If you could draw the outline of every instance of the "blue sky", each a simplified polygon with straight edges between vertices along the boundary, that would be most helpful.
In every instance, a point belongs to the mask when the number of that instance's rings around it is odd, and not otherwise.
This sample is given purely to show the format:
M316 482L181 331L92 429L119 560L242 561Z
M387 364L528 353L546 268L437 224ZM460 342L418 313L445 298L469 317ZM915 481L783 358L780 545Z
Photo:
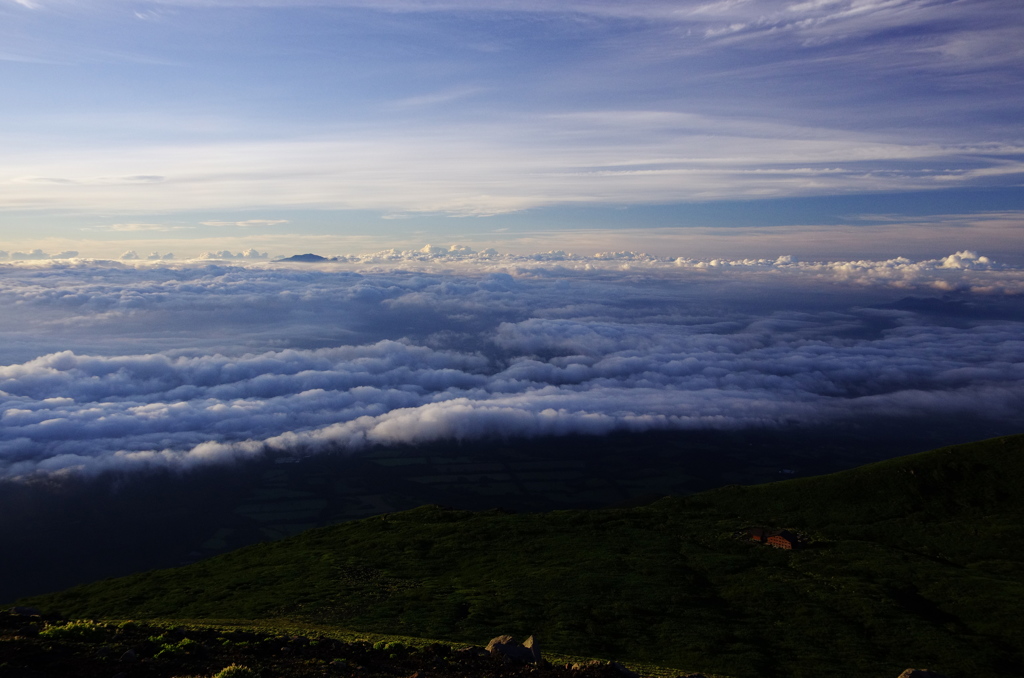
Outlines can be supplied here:
M453 242L518 251L599 248L645 250L664 255L938 256L969 248L1019 263L1024 255L1024 44L1024 4L1000 1L859 0L675 2L669 1L400 0L238 1L0 0L0 250L77 251L86 256L115 256L125 249L171 251L190 257L204 250L256 248L281 256L309 250L330 254Z

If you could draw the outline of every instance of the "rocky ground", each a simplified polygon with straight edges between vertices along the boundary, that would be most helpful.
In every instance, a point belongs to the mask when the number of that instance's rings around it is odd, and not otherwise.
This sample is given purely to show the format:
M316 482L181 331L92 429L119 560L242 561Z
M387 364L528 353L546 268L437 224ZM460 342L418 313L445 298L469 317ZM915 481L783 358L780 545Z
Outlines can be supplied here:
M131 621L119 624L64 620L55 616L41 616L32 611L0 612L0 678L172 678L176 677L229 678L322 678L326 677L371 678L636 678L636 674L619 664L603 662L555 666L543 659L539 664L509 658L498 651L492 653L481 647L455 648L437 643L418 648L395 643L345 642L325 637L285 636L251 631L180 628L170 629Z

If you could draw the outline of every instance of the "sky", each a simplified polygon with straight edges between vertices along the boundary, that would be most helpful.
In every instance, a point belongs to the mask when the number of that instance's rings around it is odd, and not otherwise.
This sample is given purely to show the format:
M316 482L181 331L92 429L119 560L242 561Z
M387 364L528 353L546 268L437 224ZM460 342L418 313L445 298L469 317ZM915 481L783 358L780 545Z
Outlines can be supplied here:
M1024 133L1024 4L1002 0L634 0L571 0L555 3L526 0L0 0L0 251L115 259L127 252L193 258L204 252L256 250L273 258L309 251L336 256L457 244L512 253L639 251L667 257L938 258L963 250L1024 264Z

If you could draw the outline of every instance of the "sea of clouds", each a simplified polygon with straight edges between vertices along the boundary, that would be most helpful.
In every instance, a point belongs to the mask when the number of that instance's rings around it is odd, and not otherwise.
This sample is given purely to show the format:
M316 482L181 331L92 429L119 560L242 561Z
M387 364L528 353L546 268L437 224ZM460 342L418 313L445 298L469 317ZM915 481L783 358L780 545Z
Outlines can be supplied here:
M183 468L261 455L353 451L380 444L666 429L731 429L929 418L989 421L1005 432L1024 429L1024 271L967 251L932 260L802 262L794 259L699 260L620 252L587 256L553 252L525 256L428 246L421 249L337 257L313 264L273 261L257 251L208 253L199 259L125 257L115 262L42 254L0 262L0 478L164 467Z

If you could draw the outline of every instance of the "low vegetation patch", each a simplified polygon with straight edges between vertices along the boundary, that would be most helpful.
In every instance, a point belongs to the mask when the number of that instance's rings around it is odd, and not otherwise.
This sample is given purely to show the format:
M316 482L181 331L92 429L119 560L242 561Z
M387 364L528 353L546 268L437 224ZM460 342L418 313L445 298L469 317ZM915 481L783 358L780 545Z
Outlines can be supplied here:
M575 660L581 667L573 670L571 662L545 662L539 666L496 660L478 648L463 648L417 639L371 641L367 639L343 640L317 632L304 635L241 628L189 624L173 626L151 623L99 624L0 612L0 675L22 678L108 678L119 675L155 678L405 678L415 674L444 678L460 678L471 675L493 678L630 678L630 674L604 661ZM665 669L644 675L667 675Z
M999 678L1024 674L1024 551L1024 435L912 455L827 476L745 487L733 486L684 498L667 498L641 508L523 514L454 511L432 506L309 531L288 540L249 547L189 566L100 582L21 603L78 617L275 620L300 627L345 629L474 643L504 633L541 637L546 649L573 655L607 657L735 676L895 676L908 666L928 666L955 678ZM803 539L798 549L772 549L739 536L752 528L792 530ZM385 646L375 650L402 659L402 650Z

